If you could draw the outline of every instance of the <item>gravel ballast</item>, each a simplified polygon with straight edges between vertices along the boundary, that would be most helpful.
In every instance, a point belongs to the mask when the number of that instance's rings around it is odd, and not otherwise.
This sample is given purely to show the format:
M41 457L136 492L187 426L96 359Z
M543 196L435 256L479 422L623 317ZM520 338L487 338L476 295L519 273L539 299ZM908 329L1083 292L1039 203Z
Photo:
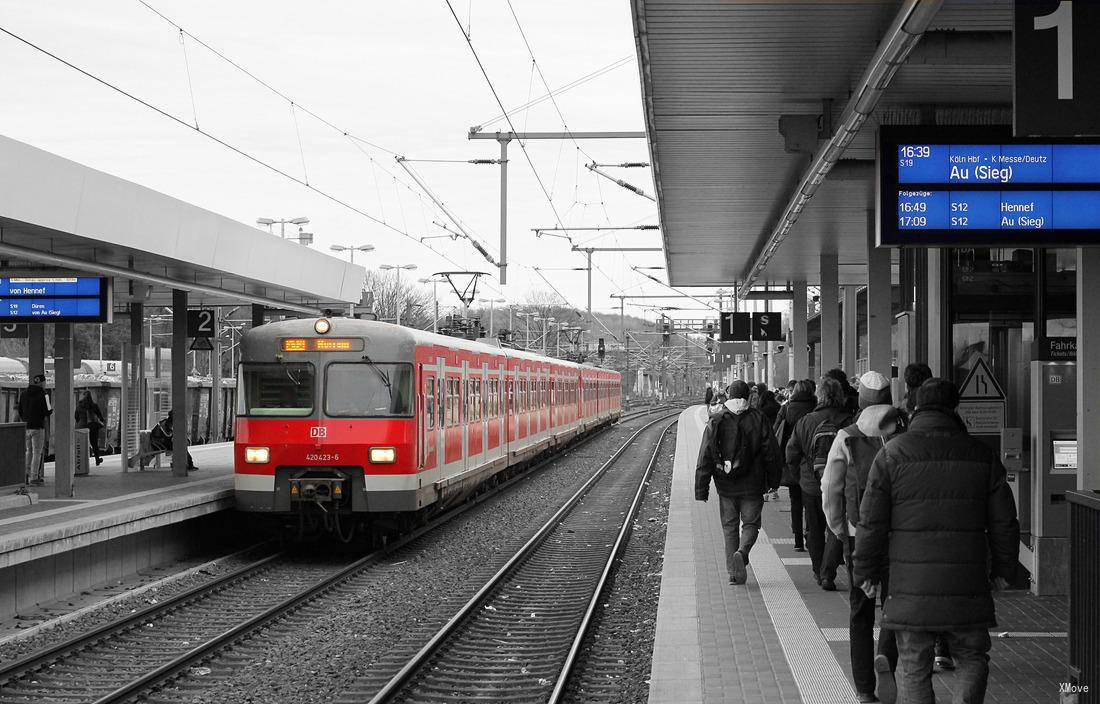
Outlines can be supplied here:
M231 704L239 702L284 702L288 704L332 702L356 683L368 682L401 666L389 653L408 650L409 644L424 642L467 600L636 429L660 416L626 421L522 479L517 485L392 554L382 564L353 579L218 657L150 697L150 701Z

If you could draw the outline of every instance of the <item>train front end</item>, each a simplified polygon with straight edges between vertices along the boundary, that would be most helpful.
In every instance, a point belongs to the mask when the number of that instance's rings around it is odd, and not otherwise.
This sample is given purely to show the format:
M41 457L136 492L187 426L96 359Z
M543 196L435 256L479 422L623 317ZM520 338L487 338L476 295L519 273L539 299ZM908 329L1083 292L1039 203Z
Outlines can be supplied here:
M424 504L417 475L413 339L399 327L370 321L320 318L271 323L247 332L242 341L235 440L235 492L239 510L293 516L324 524L327 529L352 526L349 515L416 511Z

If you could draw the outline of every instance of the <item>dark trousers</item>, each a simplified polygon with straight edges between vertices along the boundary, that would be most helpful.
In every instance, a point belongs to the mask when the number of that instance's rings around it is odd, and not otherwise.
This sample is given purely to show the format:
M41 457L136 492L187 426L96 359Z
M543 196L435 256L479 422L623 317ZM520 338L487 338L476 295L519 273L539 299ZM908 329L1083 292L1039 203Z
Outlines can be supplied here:
M843 555L843 545L828 528L822 505L821 495L805 494L804 502L807 530L806 546L809 553L815 575L821 580L834 580Z
M956 665L952 688L954 704L982 704L985 698L989 669L990 636L986 627L938 634L950 645ZM935 704L932 680L934 647L937 634L931 632L898 630L896 634L899 657L896 679L898 694L898 701L907 704Z
M101 455L99 445L99 437L101 426L96 424L91 424L87 426L89 433L89 438L90 450L92 454L97 460L101 458Z
M719 494L719 506L723 532L727 569L730 577L733 577L732 562L735 553L740 552L747 565L750 552L757 539L759 533L763 503L762 495L726 497Z
M854 550L855 541L852 536L843 540L844 555L847 566L850 588L850 658L854 684L858 693L874 693L876 677L873 665L874 657L878 654L886 655L892 670L896 670L898 657L897 643L893 631L882 628L876 650L873 631L876 617L876 602L867 596L855 583L853 575L851 555ZM888 584L884 579L881 585L880 597L883 604L887 596Z
M172 438L150 438L150 446L152 449L164 452L172 452ZM193 459L189 452L187 454L187 469L189 470L194 467Z
M791 527L794 538L796 548L804 549L805 545L803 529L803 501L801 488L797 485L788 487L790 496L791 508Z

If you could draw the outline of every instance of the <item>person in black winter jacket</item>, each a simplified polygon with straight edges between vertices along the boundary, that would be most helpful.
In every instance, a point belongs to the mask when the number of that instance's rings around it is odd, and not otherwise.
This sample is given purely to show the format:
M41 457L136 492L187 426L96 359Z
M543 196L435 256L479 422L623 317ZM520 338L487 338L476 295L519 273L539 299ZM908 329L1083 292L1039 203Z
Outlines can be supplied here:
M749 386L739 379L729 386L730 399L726 402L724 411L711 417L697 463L695 489L696 500L707 502L712 479L718 494L730 584L744 584L747 579L746 565L760 528L764 493L779 485L782 463L776 441L764 413L748 406Z
M894 630L898 646L897 691L900 701L921 704L935 701L932 687L933 643L937 632L942 633L951 647L957 668L953 688L956 702L983 702L988 675L989 630L997 625L990 583L1001 589L1016 578L1018 566L1019 522L1004 468L994 450L968 434L956 411L959 395L955 385L946 380L934 378L923 383L916 396L916 409L907 432L889 441L873 460L860 509L854 556L854 578L872 599L881 581L889 575L889 595L883 610L882 627ZM887 667L881 667L876 657L881 700L883 684L892 689Z
M34 376L27 388L21 395L18 402L19 417L26 425L26 439L25 470L28 483L39 485L44 484L43 467L46 419L53 413L43 386L46 377L39 374Z
M799 420L814 410L817 402L814 395L815 385L811 379L797 381L792 388L792 393L786 404L781 408L775 423L774 429L781 453L785 454L787 445ZM792 468L785 462L781 483L788 488L791 504L791 526L795 544L794 551L805 552L803 525L803 500L800 485L800 474L797 467Z
M840 384L844 392L844 396L846 403L845 407L851 414L855 414L859 412L858 396L858 392L852 385L844 371L838 368L834 368L829 370L825 373L825 377L834 379Z
M822 588L834 592L836 573L842 559L843 544L828 528L822 505L821 477L831 442L828 433L835 433L852 422L852 415L847 409L847 399L842 386L836 379L826 376L817 390L818 403L814 410L798 421L786 448L786 461L791 471L799 476L807 527L807 544L815 579Z

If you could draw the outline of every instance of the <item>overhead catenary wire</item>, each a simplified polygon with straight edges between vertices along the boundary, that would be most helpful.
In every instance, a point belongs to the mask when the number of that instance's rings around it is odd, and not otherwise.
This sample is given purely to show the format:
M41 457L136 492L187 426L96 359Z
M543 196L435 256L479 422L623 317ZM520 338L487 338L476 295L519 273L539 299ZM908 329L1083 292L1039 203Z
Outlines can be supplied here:
M175 123L199 134L226 149L261 167L302 186L322 197L340 206L388 229L420 245L455 266L462 266L444 253L421 242L414 236L396 227L343 199L317 187L208 131L190 124L184 119L163 109L54 53L43 47L0 25L0 32L109 89L133 101ZM500 293L496 288L491 290Z

